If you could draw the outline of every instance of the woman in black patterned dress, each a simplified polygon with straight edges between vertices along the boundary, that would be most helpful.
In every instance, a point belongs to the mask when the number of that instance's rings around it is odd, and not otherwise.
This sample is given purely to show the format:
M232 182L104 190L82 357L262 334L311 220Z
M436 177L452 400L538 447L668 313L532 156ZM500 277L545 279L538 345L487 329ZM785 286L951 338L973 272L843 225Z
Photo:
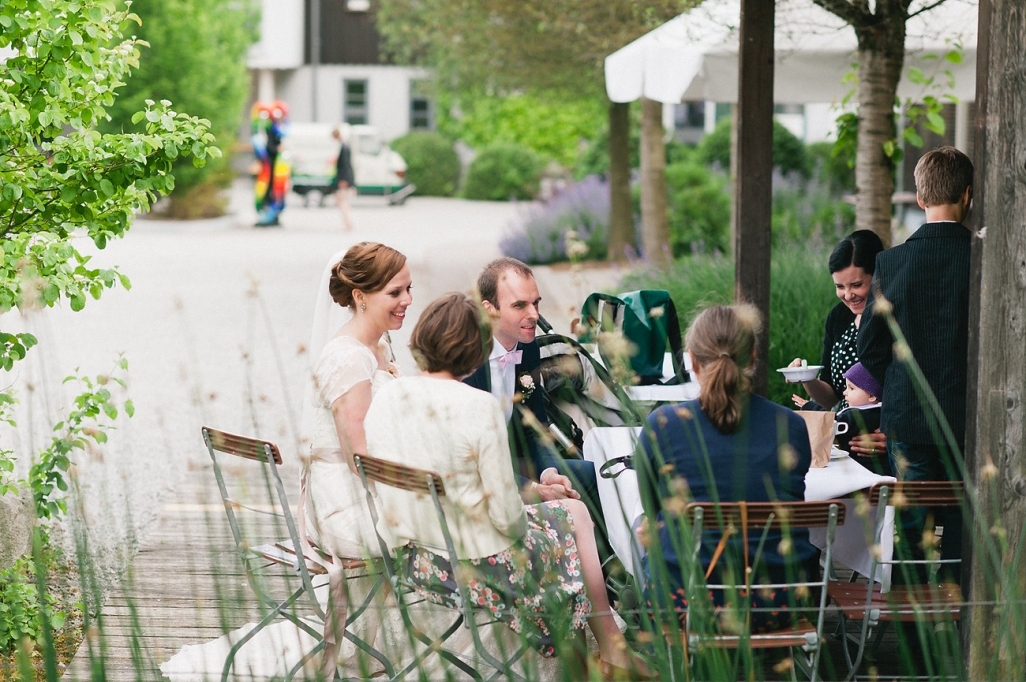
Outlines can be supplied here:
M843 239L835 248L829 257L828 266L840 302L831 310L826 319L820 378L802 383L812 400L808 401L797 395L793 396L795 404L802 409L843 409L848 406L843 396L845 385L844 373L859 361L856 346L857 333L875 269L876 255L884 249L880 237L870 230L858 230ZM881 434L872 434L868 442L853 438L851 445L853 455L873 456L885 452L886 438ZM802 359L798 357L791 363L792 367L801 365Z

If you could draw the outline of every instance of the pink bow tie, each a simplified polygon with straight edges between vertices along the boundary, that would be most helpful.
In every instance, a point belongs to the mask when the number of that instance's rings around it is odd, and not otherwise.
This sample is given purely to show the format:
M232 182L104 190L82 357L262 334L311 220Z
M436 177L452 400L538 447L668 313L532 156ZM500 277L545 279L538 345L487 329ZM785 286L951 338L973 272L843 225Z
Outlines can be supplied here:
M505 367L510 364L516 365L521 363L522 355L522 350L512 350L503 355L498 358L500 367Z

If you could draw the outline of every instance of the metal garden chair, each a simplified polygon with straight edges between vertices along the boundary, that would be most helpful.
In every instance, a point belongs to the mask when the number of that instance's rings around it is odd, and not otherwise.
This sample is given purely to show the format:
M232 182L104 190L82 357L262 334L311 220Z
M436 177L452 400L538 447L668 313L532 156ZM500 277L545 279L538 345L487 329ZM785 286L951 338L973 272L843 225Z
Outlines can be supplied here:
M503 660L499 660L489 652L482 642L479 627L497 622L487 609L474 609L469 590L459 570L459 562L441 500L447 495L440 474L364 455L354 455L355 464L365 488L369 507L383 556L390 554L386 543L377 530L379 514L370 483L385 485L432 497L446 547L426 547L447 558L452 567L459 594L455 596L457 616L441 635L432 638L416 626L410 618L406 598L418 588L407 577L403 568L386 561L385 569L397 595L403 619L409 632L427 647L404 668L392 679L400 679L433 652L476 680L484 679L480 672L463 659L443 647L444 642L463 624L469 629L477 654L494 672L488 676L488 680L507 678L519 680L524 678L511 668L527 651L528 645L523 642ZM489 614L486 621L477 622L475 614Z
M838 607L841 619L839 627L848 671L847 680L854 679L866 652L867 641L873 630L877 630L874 648L878 647L888 622L909 622L955 623L959 621L963 597L959 584L938 582L938 572L942 566L960 563L960 559L941 559L938 555L921 559L899 558L884 559L875 555L867 583L830 581L828 587L829 598ZM869 503L874 506L943 507L962 506L964 486L962 481L907 481L894 483L878 483L869 490ZM892 576L896 576L902 568L927 567L930 576L924 584L893 585L888 593L883 593L875 579L877 572L884 565L892 565ZM883 513L877 513L874 542L879 547L885 526ZM848 633L848 621L862 622L857 636ZM853 661L849 647L853 642L858 652Z
M693 560L698 567L703 530L717 528L726 536L736 535L745 543L743 575L748 582L757 576L764 543L769 532L778 530L785 539L793 528L827 527L827 541L823 551L826 565L830 565L832 548L836 527L845 523L845 506L838 501L818 502L777 502L691 503L686 507L685 516L691 520L693 536ZM788 588L801 591L819 587L819 602L812 621L802 613L785 629L753 633L747 626L737 633L724 633L715 628L696 627L691 608L687 614L684 638L685 650L692 652L708 649L735 649L743 647L754 649L787 648L804 655L794 659L806 669L811 682L817 680L819 659L823 646L823 628L827 602L827 571L821 579L795 580L778 583L754 581L743 585L706 583L699 581L689 589L688 594L698 594L700 590L715 591L734 591L744 588L749 596L761 590ZM748 557L748 537L752 532L760 535L759 549L754 557Z
M343 636L380 664L388 675L392 676L393 666L383 654L352 633L348 626L365 612L384 583L383 562L356 558L333 558L300 538L277 467L283 463L279 448L272 442L229 433L203 426L202 434L212 460L214 472L236 546L242 559L248 583L267 613L253 629L233 644L224 663L221 680L227 682L239 650L259 632L280 616L318 640L318 644L289 671L285 679L291 681L318 652L322 655L320 673L326 679L335 678L336 639L333 626L341 627ZM245 504L241 495L238 500L229 493L241 493L253 480L231 474L221 463L221 455L230 455L263 465L263 476L259 483L267 488L266 493L270 506ZM281 533L279 524L283 524L288 537L255 545L236 512L239 508L254 513L270 515L276 519L274 533ZM301 584L282 600L268 590L265 579L274 575L273 569L282 565L296 572ZM329 596L328 614L336 614L334 622L328 619L315 594L313 575L341 580L342 605ZM348 601L342 571L350 571L350 578L369 576L376 578L362 603L348 613ZM322 632L303 616L312 616L325 624Z

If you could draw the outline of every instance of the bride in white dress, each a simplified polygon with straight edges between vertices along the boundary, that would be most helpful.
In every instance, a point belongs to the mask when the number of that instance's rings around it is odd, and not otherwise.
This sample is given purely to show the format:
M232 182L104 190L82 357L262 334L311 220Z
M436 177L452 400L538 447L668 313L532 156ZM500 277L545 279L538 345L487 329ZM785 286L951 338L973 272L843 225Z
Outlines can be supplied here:
M300 534L334 557L359 558L380 555L362 486L352 466L352 453L366 451L363 420L376 390L399 374L386 334L401 327L413 298L411 275L404 254L380 243L362 242L332 257L321 280L310 346L311 357L317 357L304 410L303 432L311 447L304 458L298 518ZM316 642L289 622L282 622L266 628L242 648L235 660L234 670L254 678L283 676ZM161 667L163 674L176 682L207 679L219 673L230 645L251 629L250 625L203 645L188 645ZM398 613L382 598L351 625L361 639L402 659L405 636ZM361 660L348 640L339 641L338 664L354 671L374 669L374 660ZM374 579L358 578L347 581L350 603L361 603Z

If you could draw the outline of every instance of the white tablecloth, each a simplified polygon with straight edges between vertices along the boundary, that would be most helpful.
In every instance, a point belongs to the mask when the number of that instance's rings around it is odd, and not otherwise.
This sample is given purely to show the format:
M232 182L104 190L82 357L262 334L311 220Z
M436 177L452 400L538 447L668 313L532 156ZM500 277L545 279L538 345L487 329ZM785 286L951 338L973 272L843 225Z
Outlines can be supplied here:
M614 479L598 478L598 488L611 547L630 573L637 576L641 570L640 553L632 528L643 513L636 471L626 470ZM892 477L876 475L849 457L830 460L828 467L809 470L806 479L806 500L811 501L839 498L883 481L895 481ZM856 512L854 499L844 499L847 508L845 526L838 527L833 549L834 559L864 575L869 573L872 557L871 553L875 516L872 510L864 520ZM634 452L640 427L602 427L591 429L584 442L584 457L599 467L609 459ZM889 558L893 550L893 507L885 510L885 526L880 550L884 558ZM821 549L825 543L825 529L810 529L810 541ZM890 587L890 566L876 577L885 591Z

